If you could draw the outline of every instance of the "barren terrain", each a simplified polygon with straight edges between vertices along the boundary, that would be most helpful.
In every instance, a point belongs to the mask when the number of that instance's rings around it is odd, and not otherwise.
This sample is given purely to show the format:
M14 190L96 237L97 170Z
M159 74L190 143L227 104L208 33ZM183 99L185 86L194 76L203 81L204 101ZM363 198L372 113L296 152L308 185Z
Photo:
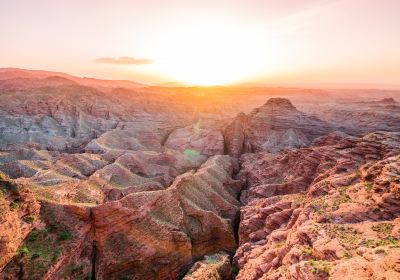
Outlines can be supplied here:
M109 81L76 77L61 73L4 68L0 74L0 279L189 279L400 279L400 92L379 90L337 90L248 87L152 87L127 81Z

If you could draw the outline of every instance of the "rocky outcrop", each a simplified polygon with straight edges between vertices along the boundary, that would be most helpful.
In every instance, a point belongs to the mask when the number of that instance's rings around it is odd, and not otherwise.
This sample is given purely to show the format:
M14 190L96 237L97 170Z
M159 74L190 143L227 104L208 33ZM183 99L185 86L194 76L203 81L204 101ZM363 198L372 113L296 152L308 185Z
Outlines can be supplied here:
M225 127L224 132L224 138L226 150L226 153L233 157L238 158L242 153L251 152L251 145L248 140L245 134L245 128L247 124L247 117L244 113L240 113L232 122Z
M297 148L307 146L316 138L334 130L332 125L315 117L301 112L296 109L289 100L282 98L271 98L262 106L252 111L248 116L240 115L230 124L225 128L225 143L228 153L232 156L238 156L242 153L251 152L259 152L263 151L270 152L276 152L290 148Z
M235 261L239 268L238 279L338 279L370 279L370 277L385 277L393 280L400 276L398 267L398 244L400 236L396 230L400 227L399 219L400 209L397 200L400 179L399 174L400 133L372 133L360 139L349 137L339 138L330 136L318 139L319 146L289 151L279 154L261 153L257 155L243 155L242 169L239 176L247 186L247 190L243 197L247 203L241 210L241 220L239 228L239 247L235 256ZM326 140L328 145L322 144Z
M217 254L205 256L203 260L196 262L182 280L227 280L232 279L232 274L230 260L229 256L225 253L217 253Z
M27 236L34 226L38 217L40 206L36 200L33 193L25 186L14 182L4 175L0 173L0 253L0 272L4 267L16 253L22 254L24 252L18 249L25 238Z
M57 203L52 203L42 200L40 214L38 218L38 223L25 239L21 245L18 253L7 265L1 273L2 279L8 280L21 279L91 279L94 256L91 221L89 209L85 207L72 205L65 205Z

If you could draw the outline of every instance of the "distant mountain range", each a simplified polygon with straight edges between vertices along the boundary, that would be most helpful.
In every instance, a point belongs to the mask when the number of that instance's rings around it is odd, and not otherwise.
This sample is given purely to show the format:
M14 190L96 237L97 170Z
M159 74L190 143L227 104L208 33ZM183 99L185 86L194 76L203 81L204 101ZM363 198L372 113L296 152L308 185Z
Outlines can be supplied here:
M127 80L108 80L92 78L84 77L78 77L63 73L59 72L48 71L38 70L31 70L15 68L0 68L0 81L9 80L13 80L18 79L21 85L23 82L30 83L32 79L43 79L43 85L49 84L60 83L74 83L82 85L96 88L100 89L109 88L117 88L121 87L131 89L146 87L147 85Z

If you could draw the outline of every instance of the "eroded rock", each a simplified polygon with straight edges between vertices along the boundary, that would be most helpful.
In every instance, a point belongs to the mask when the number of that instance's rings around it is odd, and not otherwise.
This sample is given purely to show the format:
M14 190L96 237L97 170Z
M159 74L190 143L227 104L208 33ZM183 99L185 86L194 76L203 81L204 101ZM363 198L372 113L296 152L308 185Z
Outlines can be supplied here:
M39 215L40 206L33 194L28 187L14 182L1 173L0 174L0 253L0 272L16 253L24 253L21 251L17 252L23 241L32 229Z
M370 277L385 277L393 280L400 276L396 268L398 260L400 236L396 229L400 227L399 219L400 209L398 202L399 174L400 162L399 153L400 133L372 133L360 139L345 137L332 144L332 137L321 138L318 146L285 152L277 155L265 153L254 155L244 155L240 177L247 185L247 192L244 197L247 204L241 210L241 220L239 228L239 247L235 256L235 261L240 270L237 279L370 279ZM328 145L321 144L326 140Z
M271 98L262 106L253 110L248 116L240 115L229 125L225 129L225 137L227 150L230 155L235 156L248 152L259 152L263 151L270 152L276 152L290 148L297 148L307 146L316 138L334 130L334 126L315 117L304 113L297 110L288 99L280 98Z
M229 256L225 253L217 253L217 254L205 256L203 260L196 262L182 280L228 280L232 278L232 274L230 260Z
M93 209L95 236L98 252L96 264L96 279L118 279L123 276L144 279L165 279L176 278L184 272L193 260L205 255L223 250L231 253L235 252L236 244L233 229L233 225L238 216L239 204L236 198L240 188L239 184L230 177L234 169L234 164L228 156L215 156L204 163L197 172L189 172L177 177L172 185L165 190L136 193L128 195L118 201L106 203Z

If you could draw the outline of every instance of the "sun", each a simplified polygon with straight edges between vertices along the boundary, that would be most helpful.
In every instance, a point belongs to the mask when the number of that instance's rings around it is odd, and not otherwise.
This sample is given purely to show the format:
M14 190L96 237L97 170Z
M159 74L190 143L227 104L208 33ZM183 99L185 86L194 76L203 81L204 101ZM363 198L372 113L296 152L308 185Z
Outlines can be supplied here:
M205 86L216 85L224 85L239 82L258 73L262 69L265 55L265 51L263 39L258 36L255 31L228 24L223 22L205 24L203 23L185 25L169 29L164 35L160 41L159 49L156 50L157 62L155 66L159 72L178 82L190 85L201 85Z

